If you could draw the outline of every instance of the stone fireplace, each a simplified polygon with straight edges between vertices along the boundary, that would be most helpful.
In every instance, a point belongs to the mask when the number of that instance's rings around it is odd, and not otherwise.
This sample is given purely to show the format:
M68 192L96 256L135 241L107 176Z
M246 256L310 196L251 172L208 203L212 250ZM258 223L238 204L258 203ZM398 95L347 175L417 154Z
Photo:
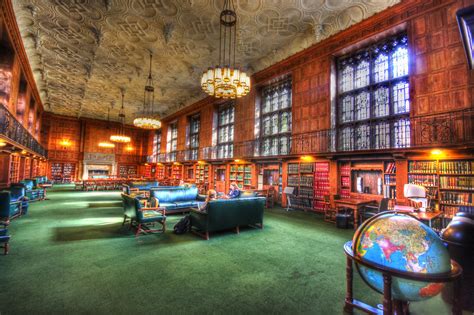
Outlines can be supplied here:
M88 152L84 153L83 166L83 174L82 178L85 180L90 179L94 176L109 176L117 174L117 164L115 161L115 155L111 154L97 153Z

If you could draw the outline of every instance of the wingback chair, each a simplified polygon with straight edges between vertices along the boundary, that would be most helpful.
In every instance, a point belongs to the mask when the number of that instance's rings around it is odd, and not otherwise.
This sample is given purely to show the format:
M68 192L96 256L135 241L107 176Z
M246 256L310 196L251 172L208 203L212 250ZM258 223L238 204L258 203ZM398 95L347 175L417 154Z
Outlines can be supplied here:
M9 224L11 218L21 215L22 211L21 201L12 201L11 196L11 191L0 191L0 224L6 226Z
M22 215L27 214L29 206L29 200L27 196L26 198L26 192L24 187L20 186L13 186L8 189L10 191L11 195L11 202L15 202L20 201L21 203L21 213Z

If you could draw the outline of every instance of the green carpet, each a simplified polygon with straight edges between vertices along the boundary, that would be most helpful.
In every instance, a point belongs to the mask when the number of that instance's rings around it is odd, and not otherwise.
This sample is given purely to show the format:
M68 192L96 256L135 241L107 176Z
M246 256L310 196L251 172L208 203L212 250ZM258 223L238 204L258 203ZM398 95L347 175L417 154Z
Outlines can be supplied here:
M56 188L48 194L49 200L31 204L29 214L13 221L10 227L12 238L10 255L0 257L0 314L91 314L170 313L216 314L227 313L281 313L342 314L345 291L345 257L341 246L352 237L352 231L337 229L315 214L299 212L286 212L280 208L267 210L265 216L265 230L242 228L240 235L230 232L214 233L207 242L191 234L174 235L171 228L180 219L179 215L169 215L166 234L145 235L135 239L132 232L120 225L123 217L119 192L74 192L70 186ZM429 301L412 304L411 311L415 314L449 314L447 306L438 297ZM381 297L356 278L355 296L375 305L381 301Z

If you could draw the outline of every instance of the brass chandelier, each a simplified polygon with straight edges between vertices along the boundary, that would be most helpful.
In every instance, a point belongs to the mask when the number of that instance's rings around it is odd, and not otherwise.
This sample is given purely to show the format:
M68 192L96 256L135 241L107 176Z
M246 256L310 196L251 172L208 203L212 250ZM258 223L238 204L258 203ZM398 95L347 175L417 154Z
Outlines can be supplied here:
M237 18L233 2L233 0L225 0L223 9L220 15L220 29L219 64L215 67L211 67L202 74L201 85L203 90L208 94L217 98L232 99L239 98L248 94L250 90L250 79L246 73L235 67L236 32Z
M111 135L110 140L114 142L123 143L128 143L132 140L131 139L130 137L125 135L124 129L125 121L124 100L124 92L123 90L121 91L122 101L121 108L119 114L120 126L118 130L118 133L114 135Z
M137 118L135 118L133 122L134 126L145 129L153 130L154 129L158 129L161 127L161 123L158 119L153 116L155 116L154 109L154 90L152 74L151 69L152 71L152 55L150 52L150 61L149 74L146 83L144 91L143 110Z

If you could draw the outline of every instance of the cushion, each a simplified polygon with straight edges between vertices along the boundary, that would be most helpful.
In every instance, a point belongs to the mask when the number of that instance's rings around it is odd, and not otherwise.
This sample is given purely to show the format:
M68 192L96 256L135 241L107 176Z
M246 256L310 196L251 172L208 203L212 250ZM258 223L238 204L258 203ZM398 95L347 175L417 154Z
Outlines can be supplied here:
M240 198L248 198L257 197L257 193L250 191L241 191L239 197Z
M193 201L178 201L180 202L175 202L176 206L179 208L193 207L197 207L198 203L199 202Z
M164 203L160 202L159 206L162 207L166 208L167 210L171 210L176 208L177 207L175 203L166 203L166 202Z

